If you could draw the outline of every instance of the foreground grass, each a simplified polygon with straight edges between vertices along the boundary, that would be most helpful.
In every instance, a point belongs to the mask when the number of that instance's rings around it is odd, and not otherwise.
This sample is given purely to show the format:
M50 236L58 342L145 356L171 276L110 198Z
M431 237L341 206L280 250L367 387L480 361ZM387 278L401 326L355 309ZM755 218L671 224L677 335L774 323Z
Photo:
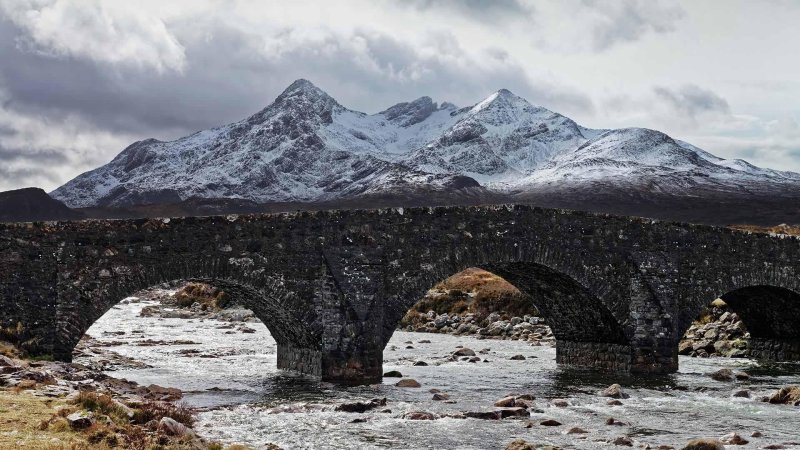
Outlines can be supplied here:
M108 395L85 392L72 401L34 396L32 390L0 389L0 449L45 450L101 450L120 449L143 450L245 450L249 448L238 445L226 447L218 443L206 443L194 437L181 437L169 436L147 428L147 422L158 421L162 417L169 417L190 426L193 421L190 411L176 405L150 403L126 406L114 401ZM83 430L73 430L65 417L76 411L88 411L94 414L97 423Z
M65 420L60 425L50 426L50 422L54 417L59 417L59 410L74 410L73 406L61 399L47 399L33 396L29 391L16 392L9 390L0 390L0 449L71 450L78 450L94 448L88 441L88 437L80 433L72 432Z

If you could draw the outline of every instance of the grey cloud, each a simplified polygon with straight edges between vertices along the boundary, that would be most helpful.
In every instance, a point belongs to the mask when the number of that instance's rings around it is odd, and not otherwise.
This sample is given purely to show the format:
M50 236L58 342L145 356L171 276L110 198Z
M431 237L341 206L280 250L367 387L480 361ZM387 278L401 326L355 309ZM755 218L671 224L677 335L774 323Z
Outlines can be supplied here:
M0 145L0 163L5 165L11 162L20 162L37 165L42 164L62 164L68 162L68 158L61 152L55 149L41 149L33 151L16 148L7 148Z
M456 41L446 34L432 35L430 42L441 56L422 56L411 46L386 34L360 31L349 37L331 35L323 41L290 47L278 55L265 55L263 38L211 22L204 25L211 39L184 39L188 64L183 73L156 73L120 68L113 70L73 58L52 58L36 53L22 52L12 44L13 39L20 31L9 24L0 22L0 59L9 62L0 69L0 85L10 93L12 107L28 113L79 114L101 128L149 137L169 138L243 118L263 108L295 78L308 78L327 89L345 105L370 112L381 110L393 103L427 95L440 99L462 103L475 102L503 86L552 108L591 108L591 103L585 95L545 83L534 84L527 80L522 68L505 57L497 59L496 67L481 68L473 63L466 67L455 65L451 59L465 59ZM364 64L352 41L355 37L366 42L368 63Z
M584 5L595 10L599 16L591 28L594 50L604 50L618 43L638 40L648 32L665 33L675 31L677 22L685 16L683 9L675 2L671 0L605 0L583 0Z
M526 19L532 17L534 10L531 6L526 5L517 0L408 0L401 3L411 6L423 11L430 10L439 10L457 13L467 17L481 21L487 21L494 22L518 19Z
M710 90L704 89L695 85L688 84L676 89L671 89L664 87L658 87L654 88L654 92L658 98L675 111L684 114L693 119L702 114L718 114L729 115L731 111L728 103L726 100Z

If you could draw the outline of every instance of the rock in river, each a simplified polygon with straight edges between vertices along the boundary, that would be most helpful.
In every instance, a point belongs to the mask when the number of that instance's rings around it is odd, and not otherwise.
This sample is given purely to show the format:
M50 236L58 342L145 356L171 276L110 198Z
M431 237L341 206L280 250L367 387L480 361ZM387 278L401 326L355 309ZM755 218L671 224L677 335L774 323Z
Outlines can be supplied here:
M719 440L713 439L695 439L688 442L686 446L681 449L683 450L725 450L725 446Z
M404 414L403 418L410 420L434 420L436 419L435 415L429 412L421 411L414 411Z
M749 441L745 439L736 433L730 433L721 437L719 440L725 444L734 445L746 445Z
M375 398L367 402L359 402L345 403L338 405L335 409L336 411L347 412L359 413L363 413L367 411L381 406L385 406L387 402L386 398L379 399Z
M772 394L767 400L769 403L776 404L781 404L800 405L800 386L785 386Z
M529 443L522 439L516 439L509 444L504 450L535 450L538 448L533 444Z
M415 380L410 378L405 378L407 379L402 379L395 384L395 386L399 387L410 388L417 388L421 387L421 384Z
M471 349L465 347L457 350L453 352L453 356L459 357L466 356L476 356L476 353Z
M600 392L597 394L604 397L608 397L618 399L625 399L630 397L624 392L619 384L613 384Z

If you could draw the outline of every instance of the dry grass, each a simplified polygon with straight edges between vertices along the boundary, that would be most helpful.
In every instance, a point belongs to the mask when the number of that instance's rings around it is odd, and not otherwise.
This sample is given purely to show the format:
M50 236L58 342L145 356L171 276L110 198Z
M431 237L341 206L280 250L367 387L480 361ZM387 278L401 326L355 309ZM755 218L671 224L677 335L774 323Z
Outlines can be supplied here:
M401 322L400 326L418 325L427 321L425 314L429 311L433 311L439 314L455 314L474 313L478 318L482 319L495 312L499 313L503 319L508 319L514 316L537 315L538 312L530 300L511 284L499 276L478 268L470 268L448 278L435 286L427 295L411 308Z
M753 225L731 225L730 228L746 231L763 233L780 234L796 236L800 236L800 225L794 225L780 224L780 225L769 227Z
M72 432L65 420L57 415L57 408L68 406L65 401L36 397L26 392L18 393L8 390L0 390L0 449L51 450L79 450L97 448L90 445L84 436Z
M159 421L164 417L169 417L189 427L193 426L195 420L191 410L183 404L175 404L163 402L149 402L139 405L135 405L133 423L140 424L145 424L152 420Z
M187 283L184 287L180 289L174 294L174 298L178 306L185 307L190 307L192 304L197 303L208 309L220 309L225 307L228 301L228 297L224 291L204 283Z
M469 268L461 272L450 277L436 285L434 289L443 290L460 290L464 292L475 292L485 289L490 288L494 290L512 293L519 293L519 291L511 284L502 278L494 274L478 268Z

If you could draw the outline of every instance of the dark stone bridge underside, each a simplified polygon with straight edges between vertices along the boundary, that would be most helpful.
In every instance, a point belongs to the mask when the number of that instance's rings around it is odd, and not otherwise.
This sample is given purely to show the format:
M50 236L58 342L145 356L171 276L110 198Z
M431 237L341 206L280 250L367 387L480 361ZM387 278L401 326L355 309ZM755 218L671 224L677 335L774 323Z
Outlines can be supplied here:
M563 364L621 372L666 373L677 370L677 343L691 322L710 301L721 296L741 315L754 340L754 356L779 360L800 359L800 239L762 235L711 227L513 205L311 212L288 214L157 219L0 224L0 326L22 326L23 347L32 354L52 354L56 359L69 360L74 346L92 323L123 298L148 287L178 280L203 280L224 289L265 323L278 343L278 367L305 372L334 382L367 383L381 379L383 349L405 312L435 283L468 267L480 267L503 277L529 296L552 327L557 340L557 361Z

